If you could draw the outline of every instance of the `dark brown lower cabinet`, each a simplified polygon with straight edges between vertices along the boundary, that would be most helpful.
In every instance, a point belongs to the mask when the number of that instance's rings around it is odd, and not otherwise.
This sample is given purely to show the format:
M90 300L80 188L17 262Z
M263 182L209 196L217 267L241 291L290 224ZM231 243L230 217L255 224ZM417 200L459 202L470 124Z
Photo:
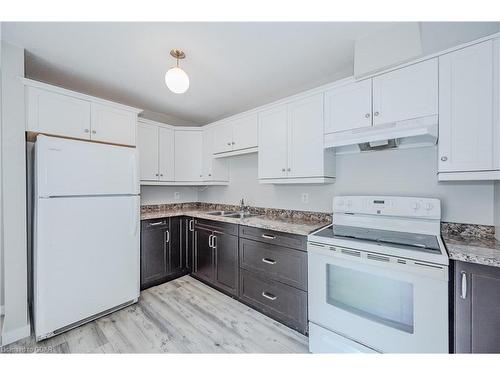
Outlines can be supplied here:
M230 224L217 222L213 222L206 220L195 220L194 229L194 268L193 275L198 278L217 288L226 292L232 296L236 297L238 292L238 226L234 224Z
M454 298L455 303L454 310L454 352L459 353L500 353L500 268L496 267L455 261L454 266L455 279Z
M148 220L143 220L141 224L141 290L180 276L186 273L185 262L185 256L181 243L181 231L182 227L181 218L178 217L168 218Z

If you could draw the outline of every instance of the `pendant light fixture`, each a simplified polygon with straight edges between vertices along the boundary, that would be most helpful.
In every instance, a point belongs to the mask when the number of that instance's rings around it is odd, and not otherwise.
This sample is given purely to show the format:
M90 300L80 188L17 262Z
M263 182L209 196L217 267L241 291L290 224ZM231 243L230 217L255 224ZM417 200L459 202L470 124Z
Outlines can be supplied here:
M170 50L170 55L177 60L176 66L171 68L166 72L165 77L165 82L168 88L173 92L177 94L181 94L186 92L189 87L189 78L187 74L179 66L179 60L185 58L185 54L182 50L176 49Z

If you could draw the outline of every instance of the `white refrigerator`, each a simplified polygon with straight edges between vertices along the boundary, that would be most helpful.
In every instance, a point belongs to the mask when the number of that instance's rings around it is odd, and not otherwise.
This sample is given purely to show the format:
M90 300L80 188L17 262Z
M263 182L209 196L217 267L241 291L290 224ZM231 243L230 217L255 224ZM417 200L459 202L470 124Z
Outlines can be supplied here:
M41 340L91 320L97 317L137 301L139 295L140 275L140 205L138 171L138 158L136 149L39 135L35 144L33 250L33 313L36 339Z

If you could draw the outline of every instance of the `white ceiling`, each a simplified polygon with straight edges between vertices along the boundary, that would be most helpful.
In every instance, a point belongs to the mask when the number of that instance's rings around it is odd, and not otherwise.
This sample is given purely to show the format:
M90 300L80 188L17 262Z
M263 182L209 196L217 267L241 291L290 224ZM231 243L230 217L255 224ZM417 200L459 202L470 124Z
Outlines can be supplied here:
M2 38L27 50L26 73L29 77L145 109L149 112L169 115L173 122L180 124L205 124L352 74L354 40L388 26L390 23L370 22L289 23L41 23L3 23ZM438 30L428 34L430 42L442 44L460 42L498 31L498 23L489 23L461 28L455 23L452 29L436 22L429 30ZM164 73L176 62L168 55L171 48L182 48L188 57L180 65L189 74L191 85L186 94L178 95L171 93L164 84ZM471 31L462 36L466 29Z

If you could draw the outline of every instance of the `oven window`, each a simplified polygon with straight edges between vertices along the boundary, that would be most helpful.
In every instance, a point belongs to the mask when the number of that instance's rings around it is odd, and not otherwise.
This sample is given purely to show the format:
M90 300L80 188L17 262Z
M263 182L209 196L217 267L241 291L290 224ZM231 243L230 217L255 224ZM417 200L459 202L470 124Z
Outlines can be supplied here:
M409 283L348 268L327 264L327 280L326 297L327 303L351 313L408 333L414 333L413 298L413 285Z

